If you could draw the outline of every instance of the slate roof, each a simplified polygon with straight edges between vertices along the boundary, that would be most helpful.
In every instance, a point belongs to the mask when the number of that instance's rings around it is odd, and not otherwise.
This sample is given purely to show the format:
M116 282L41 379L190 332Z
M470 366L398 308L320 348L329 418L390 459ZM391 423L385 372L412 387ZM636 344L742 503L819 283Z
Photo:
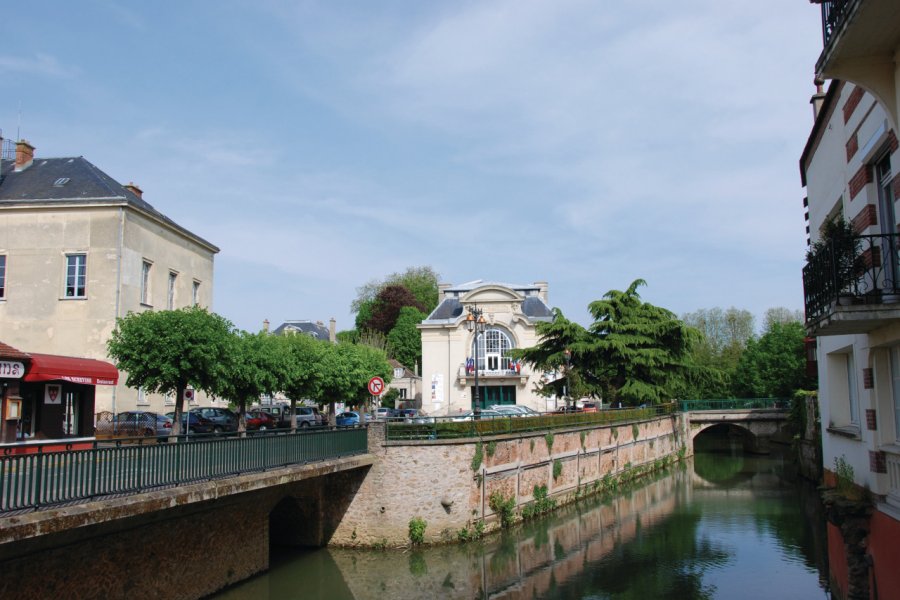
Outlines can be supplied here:
M0 208L8 206L40 206L97 204L101 205L124 204L146 214L206 246L215 253L219 248L174 222L84 158L80 157L35 158L30 166L19 172L14 170L15 162L11 160L0 160Z
M315 323L308 320L296 320L285 322L272 331L273 335L284 335L286 331L295 331L299 333L304 333L323 341L329 341L329 329L323 324Z
M497 286L511 289L525 296L521 309L523 314L532 321L552 320L552 311L537 294L540 290L540 286L532 284L526 285L512 284L497 282L489 282L481 280L476 280L448 288L444 290L444 299L423 322L453 321L462 316L464 309L459 297L472 290L486 286Z

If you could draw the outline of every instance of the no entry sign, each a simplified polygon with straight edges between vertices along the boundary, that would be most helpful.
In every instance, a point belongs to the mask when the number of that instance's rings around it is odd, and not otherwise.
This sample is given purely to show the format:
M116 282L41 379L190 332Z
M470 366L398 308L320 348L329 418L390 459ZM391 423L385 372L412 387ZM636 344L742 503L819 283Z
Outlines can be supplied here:
M369 380L368 385L368 390L372 396L380 396L384 390L385 386L384 380L381 377L375 376Z

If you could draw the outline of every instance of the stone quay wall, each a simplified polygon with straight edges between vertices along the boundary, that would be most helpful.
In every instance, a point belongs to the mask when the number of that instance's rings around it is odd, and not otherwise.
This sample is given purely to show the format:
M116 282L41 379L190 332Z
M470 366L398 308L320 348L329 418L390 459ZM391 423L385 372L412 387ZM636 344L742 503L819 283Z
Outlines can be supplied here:
M652 419L598 426L587 426L455 440L386 441L384 422L369 425L369 452L377 458L350 503L328 543L334 546L363 546L396 547L409 545L409 522L417 517L426 521L425 543L455 542L459 530L472 527L483 519L486 532L499 527L499 516L490 508L490 496L495 493L514 499L517 511L533 500L534 486L546 486L549 497L561 504L573 501L581 494L593 492L606 476L618 476L634 468L643 468L670 457L682 457L693 452L685 416L678 414Z

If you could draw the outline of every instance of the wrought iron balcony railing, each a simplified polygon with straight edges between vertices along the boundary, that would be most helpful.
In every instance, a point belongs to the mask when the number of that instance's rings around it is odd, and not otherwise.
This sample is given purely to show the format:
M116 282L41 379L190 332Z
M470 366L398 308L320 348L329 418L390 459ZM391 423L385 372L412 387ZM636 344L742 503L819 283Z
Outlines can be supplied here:
M847 305L864 304L900 303L900 234L854 235L852 241L838 245L826 244L810 258L803 270L804 297L807 323L813 322L833 312L835 304Z
M849 12L849 7L857 0L812 0L821 4L823 36L823 42L826 47L832 37L840 28L843 24L844 19Z

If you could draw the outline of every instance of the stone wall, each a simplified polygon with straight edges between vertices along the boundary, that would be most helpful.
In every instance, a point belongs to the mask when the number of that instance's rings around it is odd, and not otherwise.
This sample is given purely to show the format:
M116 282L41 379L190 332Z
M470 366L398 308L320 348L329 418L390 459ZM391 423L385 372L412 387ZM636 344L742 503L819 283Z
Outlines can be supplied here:
M597 427L576 427L564 430L530 432L492 437L483 439L407 441L386 441L384 423L371 424L369 431L369 452L378 457L347 509L328 543L339 546L373 545L382 546L402 546L409 543L408 526L411 519L418 516L427 522L426 542L435 543L455 540L458 531L484 518L487 531L498 526L498 518L490 507L489 497L495 492L515 499L518 508L532 500L534 486L546 486L549 495L560 504L574 500L578 494L592 491L605 476L618 474L677 454L683 447L686 454L692 453L683 416L676 415L642 421ZM482 458L479 465L476 455L480 450Z

